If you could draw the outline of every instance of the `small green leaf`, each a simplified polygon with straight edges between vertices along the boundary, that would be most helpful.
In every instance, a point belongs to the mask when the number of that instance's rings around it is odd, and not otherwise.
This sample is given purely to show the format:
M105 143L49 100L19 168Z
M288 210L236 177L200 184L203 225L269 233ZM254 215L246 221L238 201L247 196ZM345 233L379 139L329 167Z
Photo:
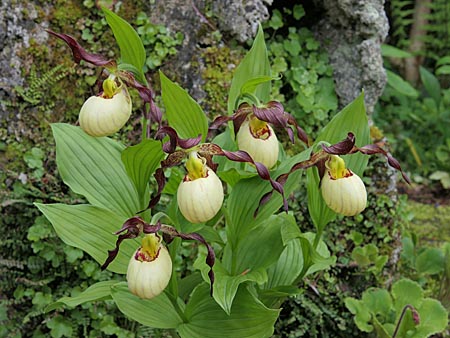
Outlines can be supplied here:
M406 51L402 50L390 45L384 44L382 44L381 47L382 56L386 57L401 58L409 58L414 56L410 53Z
M255 92L257 87L262 84L273 80L273 78L269 76L257 76L255 77L250 79L245 82L242 86L240 90L240 94L248 93L252 93Z
M419 94L418 94L417 90L413 87L406 81L400 77L400 76L389 70L386 70L387 77L388 81L388 84L394 88L395 90L404 95L413 98L417 98Z
M260 338L271 337L274 331L273 326L279 314L279 310L270 309L265 306L249 292L246 288L241 286L236 295L230 315L227 315L222 309L209 295L209 286L205 282L195 289L187 306L185 311L188 321L179 325L178 332L182 338L200 337L205 338Z
M138 73L140 79L145 79L143 72L143 68L146 58L145 49L139 36L129 23L107 8L103 7L102 9L105 15L108 24L111 28L113 32L120 49L121 57L121 62L123 63L132 65Z
M201 134L203 142L207 136L208 124L206 116L202 109L194 99L183 89L177 84L169 80L160 70L161 89L163 102L166 109L166 114L169 125L177 131L180 138L194 138Z
M233 78L228 97L228 115L232 114L235 108L236 102L241 91L241 87L250 79L261 76L271 76L270 67L266 45L264 39L264 35L261 25L259 29L254 41L252 47L236 69ZM270 98L271 84L270 82L265 82L258 86L258 87L253 94L257 96L263 103L267 102Z
M345 300L345 305L354 316L355 314L354 321L355 323L360 330L364 332L373 332L373 326L369 324L370 320L371 320L372 316L369 310L362 301L356 299L348 296Z
M435 73L437 74L435 75L446 75L450 74L450 65L443 65L445 66L441 66L437 68Z
M50 333L52 338L68 337L72 337L72 331L73 333L72 325L71 321L65 318L61 315L59 315L50 319L47 323L47 327L51 329Z
M220 261L216 261L214 268L215 280L213 288L213 298L228 315L230 315L232 306L237 292L240 285L246 282L255 282L259 284L265 283L267 280L267 275L265 269L256 269L252 270L248 269L237 275L230 275L222 265ZM208 273L210 268L205 264L205 255L200 255L193 267L200 269L204 280L209 281Z
M427 92L430 96L435 101L437 106L439 107L441 99L441 87L438 79L430 72L425 68L421 67L419 68L421 80Z
M129 292L126 282L125 282L114 285L111 289L112 296L120 311L133 321L136 321L144 325L155 328L168 329L177 328L183 321L166 294L163 293L153 299L147 300L141 299ZM209 298L208 294L206 297Z
M45 309L45 313L56 309L64 305L71 307L75 307L83 303L109 299L111 298L111 287L119 282L114 280L110 280L108 281L99 282L92 285L84 291L74 297L62 297L57 301L49 305Z
M162 150L161 142L149 139L146 139L137 145L126 148L122 153L121 158L127 172L134 184L138 192L140 198L143 203L141 206L142 210L146 205L144 205L146 197L148 200L148 183L152 174L153 174L165 155Z

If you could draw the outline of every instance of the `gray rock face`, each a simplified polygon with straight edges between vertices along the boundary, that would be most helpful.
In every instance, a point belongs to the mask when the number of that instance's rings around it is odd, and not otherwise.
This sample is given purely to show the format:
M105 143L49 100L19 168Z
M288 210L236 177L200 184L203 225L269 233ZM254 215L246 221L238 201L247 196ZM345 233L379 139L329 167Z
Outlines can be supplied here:
M314 28L318 38L327 50L333 67L337 93L339 97L341 106L348 104L364 90L366 107L369 114L373 112L374 106L382 92L386 83L386 77L383 65L380 46L386 37L389 29L388 22L383 6L385 0L316 0L315 5L324 9L324 15Z
M165 1L158 1L150 5L149 16L154 23L166 25L171 32L183 32L184 40L180 51L176 57L176 70L180 77L184 87L188 89L191 95L199 101L206 96L202 88L204 83L201 77L201 70L204 62L200 59L201 50L205 31L218 29L222 32L227 33L241 42L245 42L256 34L258 27L258 23L267 20L269 16L268 7L264 4L270 5L273 0L216 0L211 2L211 10L217 22L209 21L205 16L205 1L199 1L193 2L189 1L169 0Z
M219 29L230 34L242 43L247 41L251 38L255 36L258 28L258 24L269 19L269 13L266 5L272 5L272 0L239 0L235 1L223 0L213 1L213 11L217 13Z
M18 56L18 52L29 46L31 37L39 43L44 43L47 38L47 33L33 21L39 16L33 4L28 2L20 2L9 0L4 0L0 2L0 101L6 101L11 98L14 87L24 84L21 72L25 62ZM7 113L3 103L0 107L0 119L4 118Z

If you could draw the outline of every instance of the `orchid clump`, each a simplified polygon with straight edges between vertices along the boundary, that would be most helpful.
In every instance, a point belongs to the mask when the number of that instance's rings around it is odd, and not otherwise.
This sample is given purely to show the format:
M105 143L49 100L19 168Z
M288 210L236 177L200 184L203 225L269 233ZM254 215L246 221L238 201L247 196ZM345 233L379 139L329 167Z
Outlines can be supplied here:
M366 205L366 190L361 179L366 163L361 155L383 154L391 166L401 171L399 163L379 145L356 146L356 141L370 143L363 94L337 115L327 126L320 140L314 143L280 102L271 100L270 89L272 79L262 28L258 32L252 48L236 70L230 88L227 115L218 117L209 125L208 115L188 93L160 72L162 110L155 104L154 95L144 73L145 51L139 37L130 25L109 10L104 10L108 23L112 28L121 51L117 62L86 52L71 36L48 31L70 45L76 62L82 60L103 68L106 75L100 96L87 101L80 115L80 128L64 124L53 125L58 166L63 179L74 191L86 197L86 205L38 204L39 209L47 216L63 240L86 251L105 269L127 276L119 280L96 283L76 300L98 300L91 295L98 291L98 299L112 299L126 316L148 326L174 330L182 338L218 336L237 337L271 337L283 298L299 293L299 286L308 275L332 266L336 261L320 237L333 212L351 216L363 211ZM129 89L137 90L143 102L142 139L126 146L108 137L91 137L109 135L122 126L132 106L127 93ZM306 170L308 206L317 233L304 233L288 209L287 196L292 197L302 177L299 169ZM293 156L280 152L279 129L284 129L292 143L301 142L303 151ZM203 245L191 247L197 258L189 265L181 240L193 240ZM124 116L119 121L98 113L117 110ZM115 107L106 109L105 101ZM347 138L337 143L346 133Z

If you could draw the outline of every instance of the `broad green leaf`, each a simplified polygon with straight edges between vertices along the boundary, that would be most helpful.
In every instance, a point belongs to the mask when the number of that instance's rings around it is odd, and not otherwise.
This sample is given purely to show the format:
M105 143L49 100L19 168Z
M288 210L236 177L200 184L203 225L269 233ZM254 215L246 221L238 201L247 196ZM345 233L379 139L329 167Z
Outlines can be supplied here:
M229 274L220 261L216 261L213 269L215 276L215 280L213 288L213 297L214 299L228 315L230 314L234 299L239 287L242 283L250 281L260 284L267 282L267 275L265 269L248 269L236 275ZM200 255L194 264L195 268L200 269L204 280L208 282L209 280L208 276L209 268L206 264L204 255Z
M273 326L279 314L279 310L268 309L245 288L241 285L236 296L229 316L222 309L209 295L209 286L205 283L195 289L187 306L185 312L188 322L179 325L178 332L182 338L191 338L195 337L210 338L258 338L271 337L273 333Z
M201 134L204 142L207 135L208 128L208 124L206 116L202 109L196 101L183 89L177 84L170 80L160 71L161 88L162 98L166 110L165 112L169 125L177 131L180 138L193 138Z
M345 305L350 312L355 316L354 321L357 326L361 331L366 332L373 332L373 326L369 324L370 320L371 320L372 316L369 309L365 305L362 301L356 299L348 296L345 300Z
M418 273L427 274L436 274L441 272L444 270L445 262L445 257L442 250L435 248L427 248L417 256L415 264L416 269Z
M145 84L147 83L147 81L143 72L143 71L138 70L135 66L127 63L119 63L117 69L123 71L128 71L134 74L135 77L138 82Z
M436 103L437 107L439 107L441 99L441 87L438 79L430 72L425 68L421 67L419 68L421 80L427 92L433 99Z
M387 77L388 81L388 85L392 86L395 90L404 95L413 98L417 98L419 94L415 88L411 86L408 82L401 78L400 76L389 70L386 70Z
M448 330L448 312L442 305L439 301L429 298L423 299L423 301L421 306L417 309L419 313L420 319L420 324L416 328L416 332L410 337L415 338L428 337L434 334L439 333L443 331L447 328Z
M105 15L108 24L111 28L118 45L119 45L121 56L121 62L133 65L138 72L141 79L145 79L143 72L143 68L146 58L145 49L139 36L129 23L107 8L103 7L102 9Z
M134 184L138 192L141 201L144 201L148 196L148 183L152 175L160 164L165 155L162 150L161 142L149 139L146 139L137 145L126 148L122 153L121 157L127 172ZM146 207L141 204L141 208Z
M155 328L168 329L177 328L183 321L170 300L167 295L163 293L153 299L147 300L141 299L129 292L126 282L118 284L111 288L111 294L120 311L126 315L130 319L138 322L144 325Z
M414 56L410 53L406 51L402 50L390 45L384 44L382 44L381 47L382 56L386 57L401 58L407 58L412 57Z
M72 297L62 297L57 301L49 305L45 308L45 312L48 312L58 308L64 305L71 307L75 307L83 303L109 299L111 298L111 287L119 282L116 280L109 280L96 283L92 285L84 291L76 296Z
M409 304L416 308L417 308L421 305L423 298L423 290L417 282L407 279L401 279L393 284L391 293L394 299L394 305L398 316L399 316L404 306Z
M52 224L59 237L67 244L81 249L93 257L98 263L103 264L107 258L108 250L114 250L117 236L113 233L120 229L126 218L110 211L89 205L42 204L35 203L37 207L47 218ZM119 253L114 261L108 266L108 270L118 273L125 274L127 270L128 262L139 245L137 240L127 240L122 243L120 247Z
M119 215L129 217L141 210L137 191L127 174L121 159L121 153L124 147L119 143L108 138L104 137L97 138L89 136L78 127L61 123L51 124L56 144L56 160L59 172L64 182L75 192L84 196L92 205L110 210Z
M370 143L370 132L364 104L364 94L362 93L359 97L341 110L323 129L315 141L316 144L321 141L325 141L334 144L346 138L348 133L351 132L356 136L356 146L363 146ZM335 214L332 210L327 207L322 197L319 185L320 180L317 169L315 167L307 170L307 187L309 212L317 229L322 229L330 221L334 218ZM343 156L347 167L360 176L361 176L368 162L368 156L363 155L359 154L347 155Z
M270 67L266 45L264 39L264 35L261 25L259 29L252 46L250 50L243 59L237 68L234 74L229 93L228 102L228 115L232 114L235 108L236 102L240 94L242 86L250 79L252 79L256 77L271 76ZM260 84L255 90L253 94L257 96L263 103L267 102L270 98L271 84L270 82L265 82Z

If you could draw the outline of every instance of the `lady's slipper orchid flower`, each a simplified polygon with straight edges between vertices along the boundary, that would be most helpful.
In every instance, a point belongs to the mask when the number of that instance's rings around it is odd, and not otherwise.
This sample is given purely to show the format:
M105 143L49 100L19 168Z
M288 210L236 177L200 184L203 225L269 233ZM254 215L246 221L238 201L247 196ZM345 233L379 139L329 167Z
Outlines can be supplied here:
M132 103L126 87L122 83L118 86L113 76L103 81L103 93L99 96L92 96L85 101L80 111L79 120L81 128L88 134L95 137L108 136L114 134L123 127L130 117L132 109Z
M208 274L211 286L211 295L212 295L214 279L214 273L212 269L215 263L215 254L213 249L199 233L180 233L174 228L170 226L162 224L158 221L155 225L148 224L141 217L135 216L126 220L119 231L115 233L118 237L116 241L116 245L114 249L108 251L108 255L106 260L102 266L102 270L106 269L109 265L117 257L121 243L126 239L134 239L143 234L142 245L133 255L129 263L127 275L128 286L131 292L139 297L149 299L154 297L161 293L167 285L171 277L172 269L172 264L170 256L167 250L161 243L161 237L155 234L162 231L165 242L169 243L176 237L187 240L196 240L206 246L207 250L206 263L210 268Z
M190 155L186 165L188 171L178 188L177 198L178 206L181 212L186 219L193 223L200 223L205 222L213 218L221 208L223 202L224 196L222 184L215 172L208 167L204 158L199 158L197 152L193 151Z
M167 249L160 242L160 238L153 234L147 234L142 240L142 245L131 258L128 266L127 275L127 281L130 292L143 299L151 299L161 294L168 284L170 280L172 272L172 263L170 255Z
M326 170L322 179L321 186L322 197L329 208L335 212L347 216L353 216L361 212L365 209L367 202L367 194L365 186L360 177L345 167L345 163L343 159L335 155L331 155L329 159L325 162Z
M262 163L269 169L275 165L278 159L279 147L277 137L273 129L267 122L260 120L253 115L249 115L242 125L241 125L236 137L239 149L247 152L252 157L254 161Z

